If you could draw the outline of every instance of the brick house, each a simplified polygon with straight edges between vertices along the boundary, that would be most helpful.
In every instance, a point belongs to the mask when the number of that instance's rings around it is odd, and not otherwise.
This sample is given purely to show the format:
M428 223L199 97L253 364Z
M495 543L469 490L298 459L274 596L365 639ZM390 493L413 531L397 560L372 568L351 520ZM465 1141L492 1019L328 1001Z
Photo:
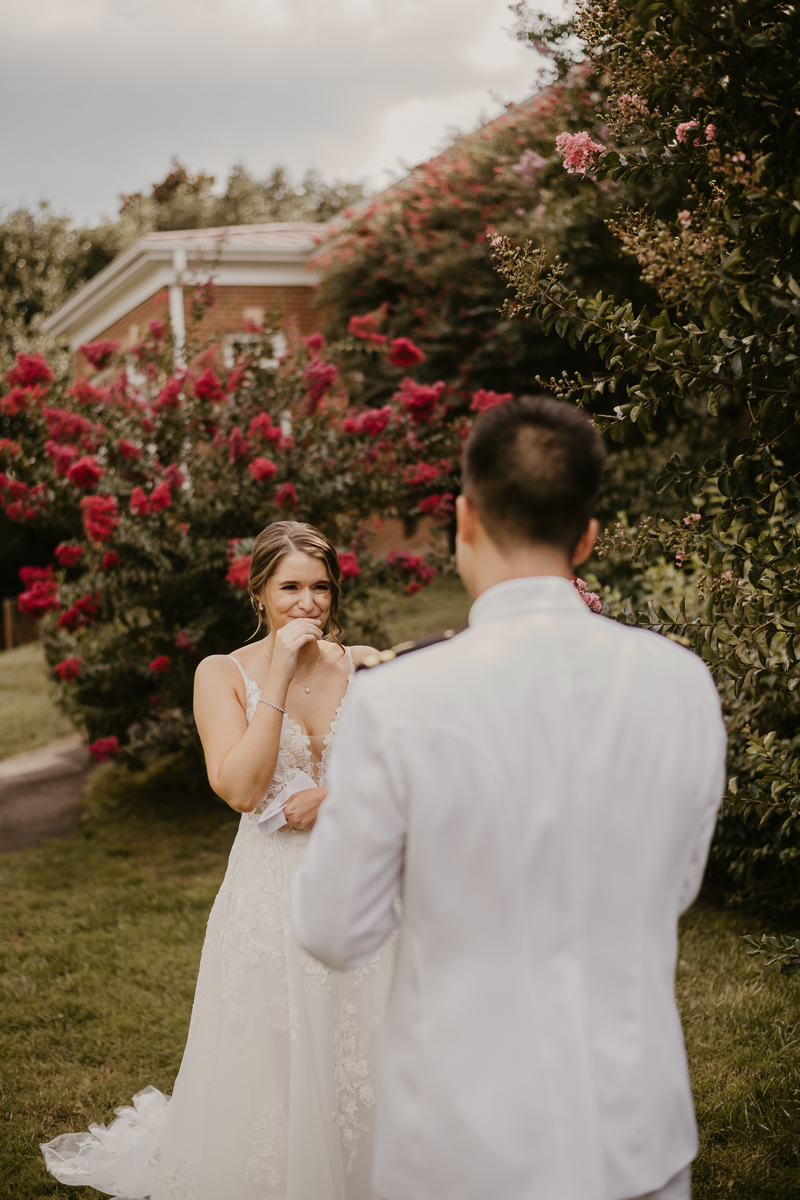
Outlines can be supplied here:
M119 342L123 351L138 342L153 318L169 319L178 344L176 359L180 362L193 288L213 276L217 289L217 303L207 312L194 334L203 339L220 339L224 356L231 343L247 336L248 326L260 325L267 314L278 308L283 314L284 327L305 335L318 327L319 317L313 306L320 275L309 264L328 228L325 224L288 223L160 232L146 235L78 289L70 299L43 322L43 331L53 337L67 336L78 378L92 374L94 369L79 351L80 344L108 338ZM378 520L369 544L376 554L385 554L394 546L425 554L434 536L431 521L426 518L410 527L395 519ZM280 333L273 340L274 353L279 357L285 344Z
M81 344L107 338L120 342L123 350L138 342L153 317L169 318L179 346L184 339L193 287L212 276L217 287L217 302L195 331L200 338L220 336L224 347L275 309L281 309L287 329L294 326L301 335L312 331L319 322L312 307L319 276L307 265L326 230L325 224L285 223L152 233L143 237L77 290L75 294L42 324L45 334L67 337L78 377L92 373L92 368L78 350Z

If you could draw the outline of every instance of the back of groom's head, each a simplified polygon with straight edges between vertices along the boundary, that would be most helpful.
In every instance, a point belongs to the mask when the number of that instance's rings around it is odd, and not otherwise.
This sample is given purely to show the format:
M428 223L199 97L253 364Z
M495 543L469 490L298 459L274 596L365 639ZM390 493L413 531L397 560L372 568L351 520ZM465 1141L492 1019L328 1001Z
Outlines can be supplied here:
M463 490L491 539L502 546L522 542L552 544L571 554L593 515L605 460L605 449L596 427L580 409L546 396L524 397L497 405L479 417L467 442L464 459Z

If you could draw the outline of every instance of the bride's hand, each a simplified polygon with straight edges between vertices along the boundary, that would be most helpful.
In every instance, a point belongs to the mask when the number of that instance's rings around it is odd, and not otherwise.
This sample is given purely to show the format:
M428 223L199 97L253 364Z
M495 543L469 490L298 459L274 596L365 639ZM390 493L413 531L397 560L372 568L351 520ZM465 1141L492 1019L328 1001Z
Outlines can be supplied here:
M296 672L298 654L302 647L314 641L320 641L323 635L321 622L314 618L295 618L276 631L272 657L272 665L279 675L290 679Z
M314 827L319 807L327 794L327 789L322 787L303 790L293 794L283 809L288 825L299 830L309 831Z

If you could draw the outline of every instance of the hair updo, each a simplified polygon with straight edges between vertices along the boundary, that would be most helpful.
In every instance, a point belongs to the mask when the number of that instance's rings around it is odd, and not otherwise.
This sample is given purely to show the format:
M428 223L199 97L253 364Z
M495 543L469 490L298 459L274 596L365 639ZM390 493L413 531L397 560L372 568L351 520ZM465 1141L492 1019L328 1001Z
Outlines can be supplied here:
M256 636L264 623L268 626L264 610L260 608L262 594L267 582L283 559L292 552L301 552L324 563L331 587L331 599L327 635L338 644L342 629L339 619L339 608L341 596L341 570L337 551L327 537L315 527L306 523L287 520L272 523L256 537L253 548L247 586L251 603L258 619L257 629L252 636Z

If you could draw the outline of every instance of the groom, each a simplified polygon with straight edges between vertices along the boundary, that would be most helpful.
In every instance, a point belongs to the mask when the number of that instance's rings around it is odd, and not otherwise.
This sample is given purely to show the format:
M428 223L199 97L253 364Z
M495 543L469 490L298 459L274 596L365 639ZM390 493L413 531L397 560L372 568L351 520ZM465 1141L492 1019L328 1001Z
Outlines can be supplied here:
M674 985L677 919L697 896L724 782L725 737L714 682L698 657L661 636L628 628L589 611L570 582L572 567L590 555L598 527L593 514L605 454L595 428L578 410L546 397L505 402L479 417L465 450L464 492L457 500L456 565L474 600L468 632L358 677L328 771L329 790L293 893L293 921L301 945L332 967L351 967L369 960L396 924L395 896L403 899L396 973L382 1037L373 1187L387 1200L686 1200L697 1137Z

